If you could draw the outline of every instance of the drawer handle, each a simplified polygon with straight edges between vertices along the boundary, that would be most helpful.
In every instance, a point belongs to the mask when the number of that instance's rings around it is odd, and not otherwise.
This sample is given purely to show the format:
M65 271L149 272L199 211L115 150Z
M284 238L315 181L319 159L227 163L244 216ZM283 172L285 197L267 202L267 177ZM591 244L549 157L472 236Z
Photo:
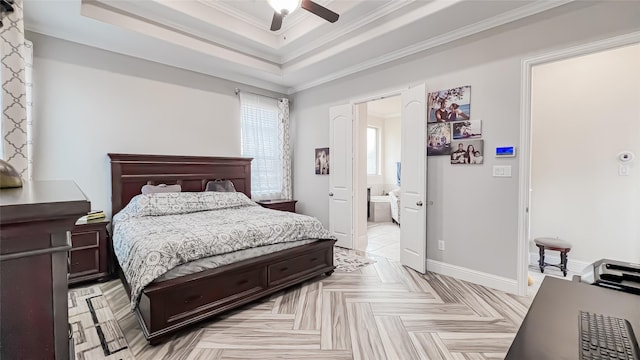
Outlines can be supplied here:
M289 268L287 267L283 267L285 268L281 268L280 271L281 272L287 271Z
M189 297L184 300L184 303L187 304L191 302L193 302L202 298L202 295L195 295L190 297Z
M242 280L237 282L237 285L243 285L249 282L249 280L245 279Z
M312 262L313 262L317 260L317 257L315 257L310 260Z

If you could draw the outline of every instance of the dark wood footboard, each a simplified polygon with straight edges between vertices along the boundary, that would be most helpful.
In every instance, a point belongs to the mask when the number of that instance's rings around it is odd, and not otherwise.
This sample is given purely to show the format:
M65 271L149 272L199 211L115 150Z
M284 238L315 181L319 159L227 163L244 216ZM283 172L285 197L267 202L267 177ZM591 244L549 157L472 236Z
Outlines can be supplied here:
M146 339L152 344L159 343L167 336L187 326L240 306L275 292L323 274L329 275L334 271L333 258L333 247L336 240L323 240L312 243L209 270L149 285L144 289L139 303L135 311Z

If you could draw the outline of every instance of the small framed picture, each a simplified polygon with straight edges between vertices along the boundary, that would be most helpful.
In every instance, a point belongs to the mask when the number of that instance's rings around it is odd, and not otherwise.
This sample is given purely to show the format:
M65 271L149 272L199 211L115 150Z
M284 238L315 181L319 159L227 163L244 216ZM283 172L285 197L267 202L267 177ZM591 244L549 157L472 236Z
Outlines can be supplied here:
M330 170L330 152L328 147L324 148L315 148L315 174L322 175L328 175Z
M445 155L449 155L451 151L451 129L449 123L437 123L433 124L428 124L427 129L427 155L430 156Z
M466 120L471 119L471 86L463 86L450 89L433 92L428 94L427 100L428 104L428 122L434 123L439 122L448 122Z
M483 164L484 154L483 148L484 140L466 140L462 141L453 141L451 145L451 164Z
M482 131L481 120L466 120L452 123L453 135L453 140L463 139L467 139L480 138L482 135Z

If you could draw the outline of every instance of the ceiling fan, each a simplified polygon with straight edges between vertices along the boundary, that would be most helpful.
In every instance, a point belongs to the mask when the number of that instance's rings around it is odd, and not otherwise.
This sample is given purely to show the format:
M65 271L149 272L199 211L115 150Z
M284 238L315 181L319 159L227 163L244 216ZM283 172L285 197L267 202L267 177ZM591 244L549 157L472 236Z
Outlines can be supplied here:
M270 30L272 31L276 31L281 29L283 18L299 7L300 7L332 23L336 22L340 15L323 6L316 3L310 0L267 0L271 7L275 10Z

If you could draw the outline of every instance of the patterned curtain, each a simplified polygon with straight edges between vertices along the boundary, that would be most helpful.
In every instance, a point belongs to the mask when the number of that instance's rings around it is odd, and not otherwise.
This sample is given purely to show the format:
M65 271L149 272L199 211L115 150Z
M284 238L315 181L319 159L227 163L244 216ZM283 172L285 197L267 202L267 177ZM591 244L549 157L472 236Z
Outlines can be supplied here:
M15 167L25 180L31 180L31 139L30 132L31 124L29 120L31 101L31 88L32 44L24 39L23 7L22 0L16 0L14 6L14 12L8 14L3 20L4 25L1 30L2 53L0 63L0 77L2 84L1 104L2 108L2 122L0 127L2 138L1 157Z
M282 160L282 198L287 199L292 199L291 157L290 125L289 114L289 101L285 98L278 99L278 114L280 121L279 141L281 145L282 153L281 152Z

